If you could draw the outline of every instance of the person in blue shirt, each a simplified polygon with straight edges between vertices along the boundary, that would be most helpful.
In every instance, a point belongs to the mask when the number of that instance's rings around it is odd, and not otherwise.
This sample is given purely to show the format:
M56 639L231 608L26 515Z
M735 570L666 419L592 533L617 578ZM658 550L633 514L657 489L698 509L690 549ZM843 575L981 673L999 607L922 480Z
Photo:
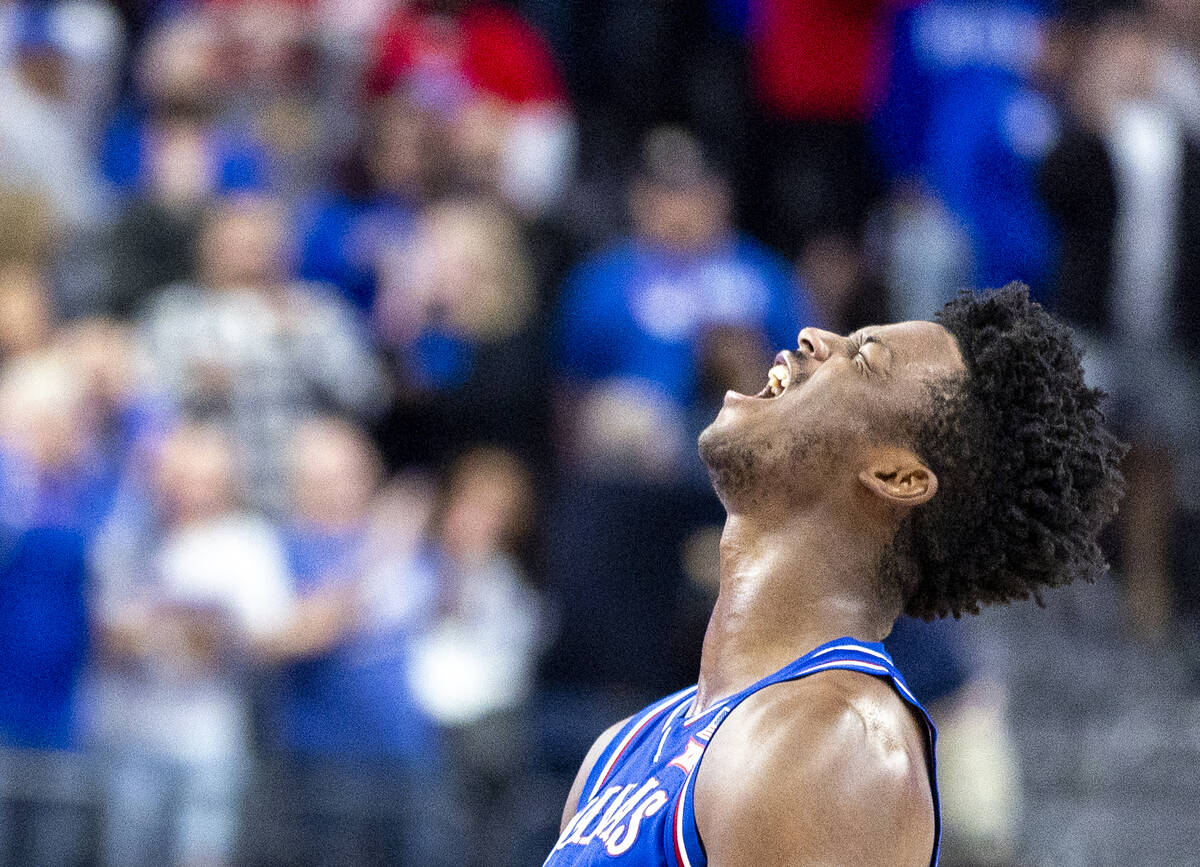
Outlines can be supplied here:
M690 135L676 128L653 130L644 143L641 167L630 191L632 235L578 265L566 282L558 313L556 362L560 376L560 416L572 427L563 438L569 461L581 470L609 475L617 468L631 478L649 480L680 476L681 470L703 485L704 471L688 447L727 389L751 389L770 347L786 340L793 321L814 321L808 296L774 252L738 232L731 223L727 183Z
M391 859L409 855L421 863L438 864L448 818L442 737L413 694L410 672L414 641L432 615L437 588L409 568L426 509L417 499L379 524L381 460L360 429L331 417L316 417L297 426L289 445L291 506L283 538L298 613L286 641L276 644L263 664L258 686L259 734L267 770L258 777L263 788L251 810L248 844L251 863L292 862L311 834L319 836L323 855L341 863L358 861L369 851Z
M1054 103L1039 86L1039 66L1052 4L1041 0L993 0L983 3L935 0L898 11L892 23L891 65L886 96L872 119L879 152L893 180L919 180L951 213L966 232L974 258L973 286L999 285L1014 278L1028 283L1037 298L1045 299L1054 258L1053 232L1036 190L1037 167L1058 137L1059 115Z
M299 273L303 279L333 283L349 301L365 311L373 306L381 264L410 238L421 211L434 166L432 158L432 123L428 113L402 95L383 96L370 106L367 127L357 155L342 187L315 196L302 211L299 227L300 240Z
M64 331L52 350L28 354L11 361L0 375L0 412L5 420L0 437L0 521L16 527L55 526L79 531L90 543L107 517L132 456L154 439L169 411L123 376L120 354L128 345L119 331L102 322L84 322Z
M1030 284L1038 298L1046 300L1055 259L1052 229L1047 212L1037 192L1037 173L1042 161L1059 136L1059 115L1053 103L1031 83L990 71L964 72L944 93L929 122L930 155L926 175L946 206L961 219L973 245L975 285L995 285L1014 275Z
M366 437L352 425L330 418L314 418L300 425L291 439L289 462L292 505L284 540L296 597L308 601L310 628L296 631L301 643L290 645L277 655L279 667L269 737L274 748L289 756L336 760L373 759L417 767L434 761L438 749L432 722L419 711L407 681L408 647L426 615L424 606L434 598L432 588L404 578L401 557L394 566L374 552L370 535L370 511L381 473L380 459Z
M85 597L88 574L83 536L75 530L44 525L21 529L0 525L0 746L34 749L66 749L76 744L76 695L90 642Z
M567 281L559 316L558 361L571 384L583 386L611 379L638 380L649 384L681 410L697 402L702 385L698 377L710 334L721 328L745 329L766 355L767 347L787 341L792 322L812 319L807 297L793 282L784 262L772 251L736 231L729 221L729 192L725 180L705 158L695 140L680 129L659 129L647 136L641 169L630 194L633 235L578 265Z

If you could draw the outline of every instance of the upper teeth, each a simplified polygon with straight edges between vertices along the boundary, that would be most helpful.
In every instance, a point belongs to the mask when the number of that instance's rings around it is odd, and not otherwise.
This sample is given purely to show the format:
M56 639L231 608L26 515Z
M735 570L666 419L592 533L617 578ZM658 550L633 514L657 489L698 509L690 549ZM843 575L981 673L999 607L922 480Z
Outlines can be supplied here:
M769 370L769 387L773 396L778 396L787 388L790 382L790 372L787 366L783 364L776 364Z

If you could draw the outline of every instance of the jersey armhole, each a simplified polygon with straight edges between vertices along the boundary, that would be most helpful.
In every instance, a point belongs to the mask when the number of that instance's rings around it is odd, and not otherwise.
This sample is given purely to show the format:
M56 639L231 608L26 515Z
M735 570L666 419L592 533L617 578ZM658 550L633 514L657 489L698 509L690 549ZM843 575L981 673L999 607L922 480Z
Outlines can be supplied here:
M935 834L930 867L938 867L942 829L936 771L936 748L937 732L932 718L911 692L899 672L889 660L885 666L874 659L843 659L834 664L806 666L790 676L781 678L773 683L796 680L820 670L832 668L855 671L871 676L887 679L901 700L915 711L925 730L926 738L926 761L934 810ZM674 806L671 825L671 834L676 867L696 867L707 864L707 857L694 812L694 789L704 758L703 754L684 784Z
M593 790L599 785L600 779L605 767L622 741L639 721L641 715L635 715L628 720L614 735L602 750L589 770L587 777L580 793L579 800L576 806L576 810L582 810L591 798Z
M914 697L898 672L893 673L890 679L897 692L910 708L915 711L925 730L926 738L926 762L933 805L935 824L935 835L931 867L936 867L939 858L942 833L940 802L937 781L936 745L937 737L936 727L929 713Z
M699 867L707 864L707 856L699 831L694 811L694 791L698 775L703 762L704 754L702 754L680 791L672 812L670 834L672 842L669 851L673 852L675 860L675 867Z

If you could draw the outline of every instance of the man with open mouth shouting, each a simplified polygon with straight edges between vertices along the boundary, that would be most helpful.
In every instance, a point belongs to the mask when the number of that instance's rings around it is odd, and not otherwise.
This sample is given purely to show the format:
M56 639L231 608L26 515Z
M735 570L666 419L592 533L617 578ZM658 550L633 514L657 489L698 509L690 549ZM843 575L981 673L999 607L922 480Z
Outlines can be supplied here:
M936 865L940 830L934 756L935 728L880 644L902 612L925 618L977 613L983 605L1023 599L1106 568L1096 536L1115 512L1123 483L1117 468L1123 449L1103 425L1098 392L1084 385L1079 356L1067 329L1029 299L1026 287L1015 284L989 294L961 294L932 321L869 327L846 337L805 327L795 349L778 353L759 395L727 394L717 419L700 435L699 449L727 515L721 543L721 589L705 636L698 682L603 732L583 762L564 810L562 833L545 867L611 864L730 867Z

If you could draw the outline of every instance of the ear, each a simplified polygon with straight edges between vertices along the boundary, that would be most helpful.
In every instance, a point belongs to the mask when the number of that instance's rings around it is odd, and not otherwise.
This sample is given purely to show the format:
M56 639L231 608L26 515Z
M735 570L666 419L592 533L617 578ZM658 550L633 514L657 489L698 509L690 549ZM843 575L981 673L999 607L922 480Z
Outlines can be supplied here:
M936 494L938 486L937 476L911 452L904 450L895 450L879 456L865 469L860 472L859 479L869 492L878 497L881 502L904 511L927 502Z

